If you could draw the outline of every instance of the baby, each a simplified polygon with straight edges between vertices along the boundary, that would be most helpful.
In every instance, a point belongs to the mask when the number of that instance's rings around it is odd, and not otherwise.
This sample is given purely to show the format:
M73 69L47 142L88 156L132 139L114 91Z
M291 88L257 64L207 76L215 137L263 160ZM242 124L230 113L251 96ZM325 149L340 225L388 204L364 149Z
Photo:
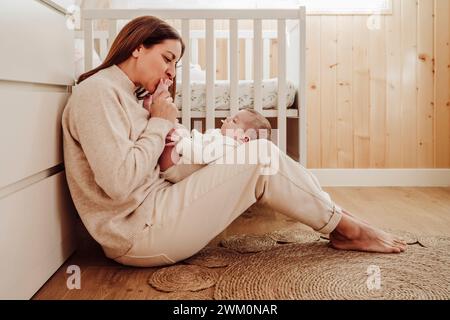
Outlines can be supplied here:
M251 140L264 138L270 140L271 136L271 126L268 120L259 113L251 109L242 109L233 116L222 120L222 125L220 129L209 130L204 134L194 129L190 135L186 128L181 125L177 125L167 136L165 149L159 159L159 163L161 172L161 177L173 183L180 181L199 169L212 162L224 156L228 150L232 150L238 146Z

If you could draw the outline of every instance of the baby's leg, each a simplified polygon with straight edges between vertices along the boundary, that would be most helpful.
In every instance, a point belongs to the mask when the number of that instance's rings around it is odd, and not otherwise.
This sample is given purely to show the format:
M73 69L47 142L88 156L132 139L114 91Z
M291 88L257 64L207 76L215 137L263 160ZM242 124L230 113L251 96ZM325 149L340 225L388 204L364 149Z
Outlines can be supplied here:
M160 171L163 172L165 171L180 161L180 157L178 154L175 149L175 146L170 144L168 146L167 143L158 161L158 163L160 167Z

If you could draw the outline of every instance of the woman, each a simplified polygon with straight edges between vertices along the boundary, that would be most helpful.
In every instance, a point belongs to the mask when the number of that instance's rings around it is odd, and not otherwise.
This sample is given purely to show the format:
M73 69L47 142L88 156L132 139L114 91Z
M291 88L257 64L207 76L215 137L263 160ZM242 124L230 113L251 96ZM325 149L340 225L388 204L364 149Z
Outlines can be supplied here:
M338 249L359 250L379 252L400 252L405 250L405 242L359 221L334 204L327 193L323 192L314 176L282 152L276 158L272 155L268 161L278 165L275 173L263 174L264 163L258 159L254 164L209 165L180 182L173 185L159 177L158 159L163 150L166 136L176 123L177 110L173 102L176 80L170 89L155 97L147 109L142 107L135 94L136 89L142 87L152 94L161 80L174 80L176 64L183 54L184 44L178 33L170 26L158 18L146 16L134 19L121 30L102 65L80 76L63 114L64 150L66 173L72 197L81 218L91 235L101 244L106 255L120 263L135 266L156 266L174 263L195 254L257 200L263 202L272 208L310 226L319 232L330 233L331 245ZM237 152L244 156L254 145L276 148L270 141L256 140L245 144Z

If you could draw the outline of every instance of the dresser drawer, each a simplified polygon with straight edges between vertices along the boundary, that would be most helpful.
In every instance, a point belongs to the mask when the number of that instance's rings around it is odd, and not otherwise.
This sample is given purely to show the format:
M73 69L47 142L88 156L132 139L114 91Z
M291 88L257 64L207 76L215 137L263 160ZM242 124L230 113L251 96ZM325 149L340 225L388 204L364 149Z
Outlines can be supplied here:
M73 84L74 66L74 40L73 31L67 28L65 15L39 1L31 0L1 0L0 36L0 51L2 55L0 62L0 80L6 80L69 85Z
M65 181L64 172L60 172L25 188L0 200L0 299L29 299L51 276L63 263L73 251L75 247L73 228L75 220L75 213Z
M63 159L62 150L62 138L61 117L69 94L62 92L23 92L10 89L3 89L0 83L0 99L2 103L0 110L0 144L2 148L2 153L0 169L0 188L36 173L61 163Z

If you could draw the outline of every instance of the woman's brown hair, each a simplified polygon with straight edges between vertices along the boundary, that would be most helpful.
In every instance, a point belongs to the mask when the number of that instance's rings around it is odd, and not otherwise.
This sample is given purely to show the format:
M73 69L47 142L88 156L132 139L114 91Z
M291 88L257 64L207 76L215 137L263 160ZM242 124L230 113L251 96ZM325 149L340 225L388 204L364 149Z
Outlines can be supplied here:
M185 47L183 40L177 31L171 26L164 21L154 16L143 16L134 19L125 25L115 39L103 63L97 67L79 76L77 83L80 83L89 77L101 70L121 63L128 59L132 54L134 50L142 44L145 48L149 48L154 45L159 44L169 39L180 41L182 48L181 56L183 55ZM173 99L175 99L176 83L176 79L173 79L173 84L169 89Z

